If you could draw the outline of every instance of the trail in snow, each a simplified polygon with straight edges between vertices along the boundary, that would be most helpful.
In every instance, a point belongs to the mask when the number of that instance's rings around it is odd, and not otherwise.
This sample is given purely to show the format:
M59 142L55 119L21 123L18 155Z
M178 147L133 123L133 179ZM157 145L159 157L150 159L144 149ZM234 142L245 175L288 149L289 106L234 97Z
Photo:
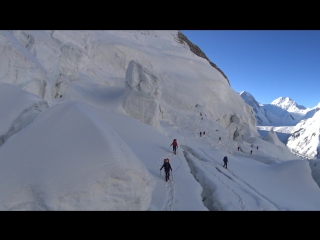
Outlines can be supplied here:
M185 151L193 156L200 161L201 164L204 168L205 169L212 174L215 175L216 178L220 180L220 182L228 188L236 195L239 200L239 205L240 203L241 210L247 210L243 202L243 200L239 194L231 188L229 187L227 183L224 182L222 178L212 171L206 167L203 161L202 161L196 156L195 155L190 147L188 147L188 145L186 137L184 135L183 139L186 147L183 147L184 151ZM223 174L227 177L232 180L233 179L228 176L229 175ZM221 144L221 141L217 140L218 144ZM219 172L224 173L217 168L216 168ZM207 188L206 187L204 184L203 189ZM209 140L213 141L214 140L208 139L207 140L211 141ZM208 156L206 153L204 154L207 156ZM202 152L204 151L200 149ZM211 142L210 145L212 146ZM195 177L196 179L196 176Z
M172 171L170 173L170 177L168 181L166 183L165 178L165 173L164 168L162 173L160 173L162 178L164 182L165 196L163 205L161 209L161 210L166 211L173 211L175 210L175 206L179 204L177 199L176 196L176 183L173 179L173 172L177 171L177 170L180 166L182 163L181 161L181 163L178 167L174 169L172 167ZM178 156L178 152L177 154L172 153L171 154L167 154L167 155L162 157L160 161L157 163L157 167L161 168L163 164L163 160L168 157L170 161L174 156Z
M245 181L238 176L232 171L229 169L223 169L229 173L235 178L239 181L235 181L227 174L223 172L217 167L215 167L218 171L222 173L231 180L237 183L238 185L240 180L240 182L242 182L243 183L257 194L268 202L272 204L275 208L280 209L280 207L274 202L261 193ZM215 163L220 165L220 162L209 156L206 152L201 149L198 150L200 150L209 158L213 160ZM237 195L240 199L239 201L243 204L243 200L241 198L239 194L238 194L226 184L224 183L229 189ZM216 175L205 166L203 165L208 164L201 161L200 161L202 165L203 166L210 172L215 175ZM197 158L197 157L193 155L193 156ZM221 179L220 176L219 179Z
M262 200L262 204L265 200L265 204L269 205L269 209L276 210L280 209L280 207L234 173L228 169L220 169L221 165L222 164L206 154L201 148L200 150L210 159L211 167L208 161L201 160L189 145L188 143L188 139L199 140L209 146L211 146L215 149L225 151L231 154L230 149L237 149L237 144L229 139L224 139L221 142L218 138L220 133L214 131L206 124L203 125L203 121L199 120L197 116L193 116L190 118L180 118L179 113L172 113L174 123L175 121L175 126L179 126L180 131L176 128L171 129L171 131L166 133L169 136L176 131L183 139L184 145L180 145L184 151L199 160L202 167L217 179L237 197L239 204L239 210L247 210L241 191L249 193L253 192L252 198L255 199L254 193L258 195L257 199ZM191 169L196 170L191 172L195 178L201 185L205 192L210 192L214 193L214 189L209 189L208 183L199 181L195 175L200 169L193 163L194 159L188 159L188 154L185 154L184 158L188 163ZM168 194L163 209L168 208L173 200L173 196L174 192L169 190L171 189L167 185L166 192ZM225 177L232 181L238 185L242 185L242 190L236 189L229 184ZM199 138L199 129L201 132L204 128L207 134ZM211 169L213 163L214 165L215 169ZM173 205L171 209L175 208Z
M228 186L228 184L218 175L212 171L208 168L206 166L204 163L204 161L200 159L196 156L195 155L191 149L188 150L190 151L185 151L190 154L194 157L199 160L200 163L203 167L206 170L216 177L222 184L232 191L232 193L236 195L239 200L239 202L241 210L247 210L244 204L242 199L238 193ZM205 184L200 181L199 182L202 186L205 192L206 188L206 184ZM189 159L188 164L189 162L189 166L193 160L191 159ZM192 164L191 168L197 168L196 166ZM195 177L194 175L195 179L197 179L196 176ZM232 180L231 177L230 179ZM220 170L219 172L221 172Z

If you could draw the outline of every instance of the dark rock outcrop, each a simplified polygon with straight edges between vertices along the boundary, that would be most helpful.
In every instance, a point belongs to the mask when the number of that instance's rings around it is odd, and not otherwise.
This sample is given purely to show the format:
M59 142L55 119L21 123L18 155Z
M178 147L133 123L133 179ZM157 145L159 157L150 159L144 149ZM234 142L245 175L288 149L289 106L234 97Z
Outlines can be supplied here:
M229 85L230 86L231 86L229 81L227 77L220 68L216 67L218 66L209 60L209 59L198 46L194 44L190 41L188 39L184 34L179 31L178 32L177 41L182 44L184 42L188 45L191 51L192 52L196 55L203 58L207 60L211 66L217 69L225 78L228 81Z

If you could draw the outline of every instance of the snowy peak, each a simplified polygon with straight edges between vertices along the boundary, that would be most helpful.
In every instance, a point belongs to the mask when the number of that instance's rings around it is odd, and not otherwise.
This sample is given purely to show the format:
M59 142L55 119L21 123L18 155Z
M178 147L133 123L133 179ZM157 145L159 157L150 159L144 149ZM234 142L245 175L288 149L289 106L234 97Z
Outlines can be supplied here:
M248 99L251 98L253 98L254 100L254 98L249 92L243 91L241 93L240 91L240 96L241 96Z
M309 117L313 115L314 111L310 112L311 111L312 109L304 107L304 106L298 104L290 98L288 97L281 97L279 98L278 98L271 103L270 106L276 106L286 111L297 121L296 123L301 120L306 118L307 116L307 114L309 111L308 117Z
M250 93L243 91L239 94L246 103L252 107L254 111L257 125L260 126L291 126L293 129L291 135L288 139L286 145L293 152L299 155L309 158L319 158L320 154L320 139L319 132L320 127L319 123L320 116L319 112L320 107L320 103L315 107L310 109L300 105L288 97L279 97L270 104L259 104ZM269 133L267 137L267 141L279 146L283 145L276 134Z
M259 104L256 100L249 92L243 91L239 93L241 94L240 95L245 102L254 108L254 107L259 108Z
M298 123L302 119L303 119L306 114L310 109L303 106L299 105L294 101L288 97L281 97L275 100L270 104L261 104L255 100L255 98L249 93L245 91L241 91L240 95L246 103L252 107L255 113L256 121L257 125L264 126L270 125L279 126L281 125L286 126L292 126ZM312 115L311 111L309 115Z
M256 124L259 125L269 125L271 124L271 120L268 117L265 110L264 110L263 106L261 106L251 94L245 91L243 91L239 94L245 102L246 103L250 106L252 107L256 120Z
M279 107L289 112L298 112L307 108L305 106L299 105L294 101L288 97L280 97L271 102L271 104Z

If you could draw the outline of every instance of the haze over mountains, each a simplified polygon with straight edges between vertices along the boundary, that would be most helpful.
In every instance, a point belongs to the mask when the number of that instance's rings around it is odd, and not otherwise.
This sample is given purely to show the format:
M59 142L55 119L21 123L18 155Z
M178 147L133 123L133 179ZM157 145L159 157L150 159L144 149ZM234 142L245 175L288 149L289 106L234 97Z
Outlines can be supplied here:
M179 31L77 31L43 30L39 31L17 30L10 31L2 30L0 34L0 117L0 210L133 210L156 211L193 210L203 211L254 210L320 210L320 173L316 142L319 137L316 127L310 132L308 127L318 123L318 112L308 119L302 119L312 113L285 99L273 105L277 110L267 108L255 102L253 97L248 95L255 108L245 102L242 96L233 90L226 74ZM269 129L265 137L260 135L257 114L265 123L273 121L275 127L289 120L291 128L300 127L289 133L294 135L293 145L284 144L273 129ZM170 181L166 182L160 169L164 158L169 158L173 169ZM176 138L179 144L177 155L173 154L170 144ZM222 167L222 160L225 155L229 160L228 169ZM311 160L298 157L306 154ZM304 144L299 140L304 134ZM302 151L312 145L309 151Z

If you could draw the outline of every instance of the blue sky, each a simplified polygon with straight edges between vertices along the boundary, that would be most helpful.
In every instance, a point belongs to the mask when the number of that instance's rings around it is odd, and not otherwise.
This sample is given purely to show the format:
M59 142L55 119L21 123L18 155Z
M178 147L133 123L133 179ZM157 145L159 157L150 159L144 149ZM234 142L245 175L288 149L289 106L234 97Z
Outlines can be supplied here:
M215 64L225 73L229 80L232 88L237 92L246 91L253 95L258 102L266 104L271 102L279 97L289 97L301 105L311 108L317 105L320 101L320 30L180 30L189 40L198 46L206 55Z

